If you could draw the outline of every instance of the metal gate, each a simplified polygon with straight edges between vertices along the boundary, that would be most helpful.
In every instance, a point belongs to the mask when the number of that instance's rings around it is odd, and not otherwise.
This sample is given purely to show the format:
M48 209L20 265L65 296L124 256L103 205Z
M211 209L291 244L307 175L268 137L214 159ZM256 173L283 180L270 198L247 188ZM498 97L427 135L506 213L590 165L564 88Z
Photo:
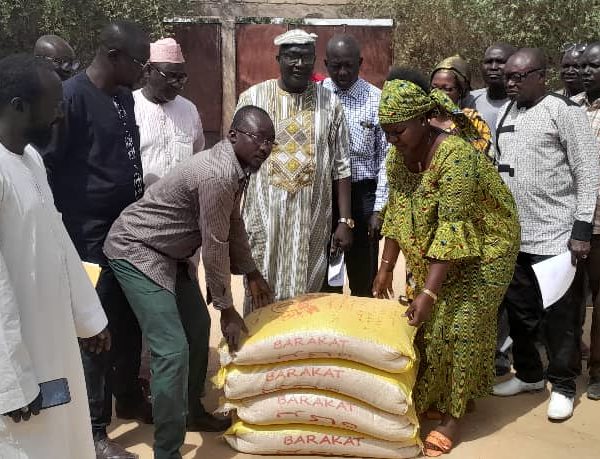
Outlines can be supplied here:
M391 25L387 26L369 25L349 25L353 23L370 22L353 20L339 21L340 24L328 25L338 21L326 20L314 20L312 24L253 24L241 22L236 23L236 52L237 96L251 85L265 80L279 77L279 68L275 58L278 50L273 43L273 38L287 30L300 27L308 32L312 32L318 35L316 47L317 58L314 71L327 76L327 71L324 64L326 44L335 33L350 33L356 37L362 48L363 64L361 68L361 77L381 88L392 63L393 54Z
M207 147L214 145L226 133L222 125L230 122L239 94L253 84L279 76L279 69L275 57L278 49L273 45L273 38L291 28L300 27L319 36L316 49L317 55L315 71L327 76L324 62L326 43L336 33L348 32L354 35L362 46L363 64L361 68L361 76L371 83L381 87L392 63L393 56L392 33L392 20L332 20L314 19L292 20L254 18L238 18L225 28L220 18L203 18L196 20L183 18L173 23L175 37L182 47L187 63L186 67L190 78L182 94L195 103L201 115ZM224 66L227 66L225 74L235 76L235 81L224 81Z
M223 108L221 37L221 23L178 23L174 26L175 38L181 45L186 61L186 70L189 76L189 81L184 90L183 96L195 103L201 116L207 147L211 147L221 139L222 112Z

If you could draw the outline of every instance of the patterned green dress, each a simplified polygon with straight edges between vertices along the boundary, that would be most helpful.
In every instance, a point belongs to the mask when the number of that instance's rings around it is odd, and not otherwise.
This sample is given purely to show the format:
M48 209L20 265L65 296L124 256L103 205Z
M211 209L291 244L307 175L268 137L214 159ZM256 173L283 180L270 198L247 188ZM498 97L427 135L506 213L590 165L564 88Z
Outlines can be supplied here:
M418 379L414 394L417 409L422 412L432 407L456 417L464 415L468 400L489 395L494 379L493 361L496 343L497 310L512 276L519 246L520 229L516 207L511 194L490 161L464 140L455 136L450 136L438 146L429 169L417 175L406 168L402 155L393 148L388 155L387 164L390 190L383 228L383 235L398 242L415 277L418 293L423 287L427 276L429 259L452 261L452 266L443 285L431 319L422 326L417 339L421 359Z

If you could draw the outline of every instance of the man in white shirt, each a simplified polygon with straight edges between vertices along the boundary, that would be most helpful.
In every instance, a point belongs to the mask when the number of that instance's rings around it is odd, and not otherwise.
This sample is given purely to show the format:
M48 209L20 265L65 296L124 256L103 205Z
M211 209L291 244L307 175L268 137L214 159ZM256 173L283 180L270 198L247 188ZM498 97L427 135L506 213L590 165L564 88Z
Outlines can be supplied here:
M85 382L77 336L85 350L97 353L110 349L110 335L106 330L107 318L56 209L41 157L30 144L46 147L52 136L52 127L61 115L62 88L60 79L48 61L26 55L16 55L0 60L0 457L26 459L48 458L95 459ZM39 384L61 378L67 378L71 402L39 411L44 402Z
M576 103L563 96L546 91L546 59L542 50L534 48L522 48L510 57L505 66L506 89L511 101L498 115L496 156L502 177L515 198L521 226L521 243L513 278L503 301L508 313L516 377L494 386L494 395L507 396L545 389L546 379L553 385L547 416L554 421L568 419L573 413L577 377L581 372L581 315L577 283L573 283L558 301L544 308L540 289L532 266L551 257L570 252L573 265L588 259L593 231L593 219L600 181L598 146L586 115ZM536 346L537 336L545 344L549 364L545 370Z
M151 44L150 59L146 66L146 83L143 88L134 92L135 110L136 121L140 129L141 157L144 174L144 183L148 186L163 176L174 167L194 154L204 149L205 141L200 117L194 103L179 95L188 79L185 69L185 61L179 44L172 38L165 38Z
M179 95L188 79L185 69L185 61L179 44L173 38L165 38L150 44L150 58L145 68L147 82L143 88L134 92L135 110L136 121L140 130L141 155L145 185L148 186L160 179L179 164L185 161L204 148L205 142L201 121L194 103ZM230 423L229 419L220 419L203 410L200 404L201 413L195 413L193 426L188 426L188 430L211 431L222 431L227 429ZM204 351L201 355L201 379L205 379L208 362L210 327L210 315L204 303L200 315L203 330L197 330L203 340L202 347ZM199 258L197 253L192 259L193 264L197 269ZM195 279L197 273L192 273Z

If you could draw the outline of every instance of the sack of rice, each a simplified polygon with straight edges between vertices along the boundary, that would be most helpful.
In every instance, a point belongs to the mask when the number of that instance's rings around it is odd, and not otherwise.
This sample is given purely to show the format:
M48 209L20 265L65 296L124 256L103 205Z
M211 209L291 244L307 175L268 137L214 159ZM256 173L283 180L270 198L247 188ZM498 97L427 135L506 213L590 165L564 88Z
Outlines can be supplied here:
M418 420L411 406L405 415L398 415L382 411L370 406L363 402L331 392L321 391L296 389L271 393L241 400L229 400L224 402L218 411L225 413L235 411L238 418L248 424L261 425L290 424L301 424L340 428L365 434L388 441L405 441L416 438L418 430Z
M413 342L417 329L409 325L404 313L406 309L396 301L353 297L344 295L319 293L306 295L290 300L273 304L253 312L244 319L250 332L238 351L231 355L226 345L220 347L221 364L251 365L317 358L333 358L354 361L388 372L400 373L411 369L416 358Z
M415 371L398 374L389 373L350 361L329 359L330 360L313 360L293 361L267 365L230 365L221 369L214 379L216 386L223 389L227 399L242 399L288 389L317 389L335 392L362 401L382 410L396 414L405 415L412 403L412 390L415 380Z
M94 286L95 287L98 281L100 275L101 269L101 267L97 264L87 262L83 261L85 262L82 262L85 270L90 280Z
M378 439L365 435L345 430L315 426L295 425L260 426L248 425L240 421L234 424L223 436L232 448L243 453L267 455L307 455L348 456L366 458L412 458L418 456L422 450L418 438L404 442L391 442Z

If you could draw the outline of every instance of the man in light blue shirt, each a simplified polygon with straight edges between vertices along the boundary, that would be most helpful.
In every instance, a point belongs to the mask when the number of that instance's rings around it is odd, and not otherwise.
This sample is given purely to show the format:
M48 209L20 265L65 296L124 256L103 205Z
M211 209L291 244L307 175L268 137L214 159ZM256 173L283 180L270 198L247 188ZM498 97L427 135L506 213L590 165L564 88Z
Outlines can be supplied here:
M381 91L376 87L358 76L362 61L360 46L352 35L336 35L328 42L325 63L330 77L324 81L323 86L335 93L344 107L350 136L350 147L352 191L352 216L354 220L353 245L346 255L347 270L352 296L372 297L372 284L378 268L379 232L381 225L378 213L374 211L376 189L378 185L378 175L385 159L387 144L378 120L378 109Z

